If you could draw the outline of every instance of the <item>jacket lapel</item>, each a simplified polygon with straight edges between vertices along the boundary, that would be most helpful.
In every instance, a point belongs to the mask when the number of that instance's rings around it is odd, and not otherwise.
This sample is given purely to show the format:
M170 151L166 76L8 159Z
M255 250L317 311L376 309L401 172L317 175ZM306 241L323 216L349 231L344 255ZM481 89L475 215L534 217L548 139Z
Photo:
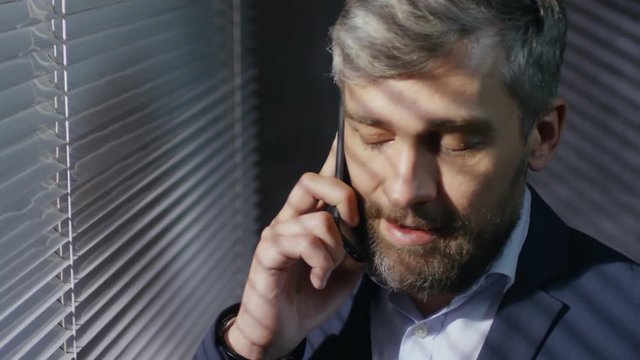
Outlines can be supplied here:
M534 358L554 326L568 309L567 305L558 300L545 291L545 286L566 271L568 251L568 228L543 201L535 191L530 188L532 195L531 215L528 235L519 257L515 283L505 294L478 358L482 360L501 358L530 359Z
M370 320L369 305L374 292L377 285L367 276L365 275L355 296L351 310L342 329L339 334L327 337L314 352L311 359L346 359L350 360L357 359L367 360L371 358Z

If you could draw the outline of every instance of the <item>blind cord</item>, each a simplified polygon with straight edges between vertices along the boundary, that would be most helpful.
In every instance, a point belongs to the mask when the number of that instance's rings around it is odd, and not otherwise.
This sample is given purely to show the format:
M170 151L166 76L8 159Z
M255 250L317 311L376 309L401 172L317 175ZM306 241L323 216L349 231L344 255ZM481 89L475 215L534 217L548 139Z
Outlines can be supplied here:
M53 47L54 53L54 57L58 62L59 58L58 47L61 46L62 64L62 71L58 70L54 71L54 81L57 89L62 90L61 99L62 105L56 96L54 100L54 106L59 114L61 105L63 107L64 123L64 129L60 128L59 123L56 123L56 133L59 138L63 139L64 143L56 148L56 156L60 161L60 147L64 147L64 159L66 182L66 206L63 210L64 204L60 202L60 197L57 201L58 208L62 211L67 213L67 218L66 235L68 239L69 275L70 292L71 322L70 326L72 333L71 341L72 342L70 350L66 341L64 344L64 349L67 353L71 353L73 358L77 358L76 324L75 313L75 287L74 264L73 237L72 211L71 194L71 175L69 115L67 57L66 12L66 0L52 0L53 9L59 9L60 13L55 15L51 21L54 34L56 33L56 19L59 15L61 31L61 45L57 44ZM56 183L61 184L62 180L59 173L56 176ZM64 228L59 224L59 231L64 235ZM65 304L64 294L61 299L62 304ZM64 273L61 271L61 278L64 282ZM66 326L64 318L61 326ZM61 130L65 131L62 138ZM61 256L65 252L61 249Z

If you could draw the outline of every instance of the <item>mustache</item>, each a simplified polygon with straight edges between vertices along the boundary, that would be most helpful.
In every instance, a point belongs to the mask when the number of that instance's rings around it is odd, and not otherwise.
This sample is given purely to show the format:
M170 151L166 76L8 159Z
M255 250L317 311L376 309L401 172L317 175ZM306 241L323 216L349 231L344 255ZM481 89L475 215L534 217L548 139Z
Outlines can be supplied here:
M403 209L385 208L376 203L370 202L366 202L364 208L368 221L374 221L383 219L412 229L429 231L436 230L441 233L455 233L465 228L466 223L456 211L451 209L442 209L437 211L430 207L422 206Z

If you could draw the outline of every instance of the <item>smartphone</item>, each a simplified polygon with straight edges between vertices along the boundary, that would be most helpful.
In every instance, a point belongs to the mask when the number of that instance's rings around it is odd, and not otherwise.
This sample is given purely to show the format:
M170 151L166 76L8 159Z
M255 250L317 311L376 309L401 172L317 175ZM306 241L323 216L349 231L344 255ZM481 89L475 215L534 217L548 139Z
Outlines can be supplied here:
M343 245L347 253L354 259L359 262L367 262L369 258L369 250L368 237L364 215L364 210L362 202L358 199L358 211L360 215L360 223L354 228L349 227L342 221L339 213L336 207L330 206L329 210L341 234ZM337 137L336 161L335 166L335 176L350 186L351 184L344 153L344 111L341 103L339 114Z

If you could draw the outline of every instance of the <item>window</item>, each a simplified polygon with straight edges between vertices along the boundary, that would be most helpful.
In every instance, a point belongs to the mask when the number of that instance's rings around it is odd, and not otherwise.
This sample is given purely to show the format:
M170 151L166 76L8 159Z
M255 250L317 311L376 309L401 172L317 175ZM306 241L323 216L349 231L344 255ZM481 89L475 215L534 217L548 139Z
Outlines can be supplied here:
M156 0L0 0L0 230L0 358L189 358L220 308L238 298L257 234L255 200L254 70L244 50L246 7L238 1Z

